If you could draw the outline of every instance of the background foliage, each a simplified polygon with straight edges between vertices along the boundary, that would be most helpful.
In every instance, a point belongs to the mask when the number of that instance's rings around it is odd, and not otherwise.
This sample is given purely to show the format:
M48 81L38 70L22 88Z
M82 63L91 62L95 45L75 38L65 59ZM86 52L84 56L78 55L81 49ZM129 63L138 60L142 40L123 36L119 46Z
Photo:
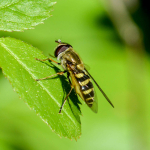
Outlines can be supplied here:
M13 33L0 32L0 36L5 37L10 36L22 40L31 44L41 50L47 57L49 53L53 54L55 46L54 40L60 39L71 44L80 55L85 63L91 67L90 72L95 79L100 85L109 97L115 106L113 110L108 104L100 92L97 89L97 95L99 102L99 110L98 114L94 114L84 103L81 108L83 116L81 116L82 128L82 137L76 142L63 138L61 139L49 129L49 128L34 112L30 110L12 89L12 87L7 79L0 72L0 150L33 149L41 150L42 149L85 149L89 150L93 149L100 150L98 149L110 150L149 149L150 131L149 122L150 118L149 114L150 82L150 78L148 46L143 44L147 39L146 33L144 32L147 28L146 24L149 24L148 14L143 11L139 1L124 3L123 1L115 0L110 0L105 4L105 0L95 1L86 0L80 1L58 0L53 12L53 16L44 22L44 24L36 26L34 30L28 30L22 33L12 32ZM141 17L145 21L140 21ZM120 14L119 18L116 14Z

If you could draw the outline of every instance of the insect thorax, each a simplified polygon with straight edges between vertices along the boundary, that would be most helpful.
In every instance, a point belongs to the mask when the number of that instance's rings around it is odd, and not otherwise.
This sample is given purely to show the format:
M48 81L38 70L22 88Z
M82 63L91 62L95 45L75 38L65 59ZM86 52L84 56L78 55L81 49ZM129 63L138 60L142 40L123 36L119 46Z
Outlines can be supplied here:
M68 70L67 64L68 65L69 65L73 67L75 68L72 68L73 70L76 69L77 66L77 69L82 70L84 69L84 66L81 60L77 54L72 48L68 48L67 50L62 53L61 54L59 58L61 62L61 64L64 70Z

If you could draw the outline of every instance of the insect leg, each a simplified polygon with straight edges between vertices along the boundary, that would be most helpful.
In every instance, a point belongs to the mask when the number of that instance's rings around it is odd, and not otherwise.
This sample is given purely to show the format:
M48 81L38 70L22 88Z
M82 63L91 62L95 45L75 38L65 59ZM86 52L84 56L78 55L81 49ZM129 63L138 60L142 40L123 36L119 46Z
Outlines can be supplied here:
M44 80L52 77L56 75L62 75L67 72L65 71L61 72L59 72L50 76L44 78L38 79L34 79L37 81Z
M59 111L59 115L60 114L65 103L73 88L72 84L71 87L71 88L64 101Z
M72 84L69 77L70 75L69 71L68 73L67 71L67 78L69 81L70 85L72 85Z
M73 86L70 80L69 75L70 75L68 71L67 73L67 77L69 81L70 85L71 83L71 88L64 101L59 111L59 115L60 114L65 103L73 88Z
M48 55L54 58L56 57L50 54Z
M48 60L53 62L59 65L61 65L61 63L59 63L50 58L44 59L42 59L34 58L39 61L44 61Z

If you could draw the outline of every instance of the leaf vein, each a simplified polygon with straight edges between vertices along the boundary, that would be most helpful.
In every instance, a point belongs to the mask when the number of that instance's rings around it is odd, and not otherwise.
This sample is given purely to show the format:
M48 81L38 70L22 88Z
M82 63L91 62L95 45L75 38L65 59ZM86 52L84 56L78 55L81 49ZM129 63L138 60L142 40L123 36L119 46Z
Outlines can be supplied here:
M38 78L30 71L30 70L27 66L27 65L22 62L18 57L18 56L11 51L4 43L3 44L1 40L1 44L3 48L4 47L7 51L9 53L16 59L19 64L23 66L24 69L28 71L28 72L32 77L34 79ZM44 85L40 82L37 82L42 86L40 87L44 87L43 88L47 93L51 98L52 96L52 98L56 104L60 107L62 105L58 103L56 99L55 99ZM75 122L67 112L64 108L64 111L68 117L73 123L76 127L77 126Z

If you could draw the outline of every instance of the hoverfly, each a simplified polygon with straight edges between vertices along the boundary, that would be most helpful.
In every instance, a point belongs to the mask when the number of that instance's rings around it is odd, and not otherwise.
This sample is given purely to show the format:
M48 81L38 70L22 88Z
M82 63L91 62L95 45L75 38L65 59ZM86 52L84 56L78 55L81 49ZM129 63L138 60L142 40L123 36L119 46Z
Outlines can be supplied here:
M44 78L38 79L35 80L37 81L47 79L52 77L53 76L58 75L62 75L65 73L67 73L67 77L71 86L71 88L69 92L65 98L63 103L59 111L60 114L61 112L63 107L68 97L73 89L74 88L76 92L81 98L81 99L85 101L88 106L90 107L93 112L97 113L98 111L98 104L95 95L95 91L91 79L93 80L103 95L110 104L113 108L114 107L112 103L107 96L100 87L84 66L84 65L78 54L76 53L71 45L67 43L61 42L61 40L56 40L58 41L54 41L59 44L58 45L55 50L54 54L58 61L59 59L60 61L60 63L57 62L50 58L44 59L43 60L35 58L37 59L35 60L44 61L49 60L63 67L64 71L56 73L56 74ZM71 81L70 79L71 76Z

